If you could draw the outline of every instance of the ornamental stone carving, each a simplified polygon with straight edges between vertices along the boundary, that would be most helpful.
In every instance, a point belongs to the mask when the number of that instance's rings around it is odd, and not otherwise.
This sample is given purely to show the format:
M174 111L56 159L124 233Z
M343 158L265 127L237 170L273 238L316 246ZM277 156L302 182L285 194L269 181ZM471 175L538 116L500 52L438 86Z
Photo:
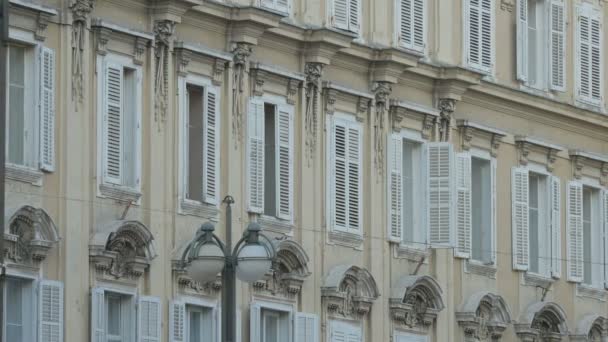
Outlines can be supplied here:
M389 308L393 325L397 327L403 327L412 330L417 330L424 333L429 330L436 318L438 313L444 308L441 289L435 280L429 276L412 276L408 275L401 278L391 290L391 296L389 299Z
M95 0L72 0L69 8L72 14L72 97L76 104L76 110L78 110L78 104L82 102L83 99L84 87L85 86L83 73L84 69L84 60L85 38L87 31L87 25L88 17L94 6Z
M608 318L601 316L597 314L589 314L580 319L574 332L570 336L570 341L575 342L603 342L608 336Z
M169 57L170 50L175 27L175 22L168 20L157 20L154 24L155 46L155 83L154 87L155 91L155 119L157 123L165 123L167 114L168 107Z
M317 135L319 96L320 96L321 82L323 71L323 64L319 63L309 62L305 64L305 94L306 98L305 121L305 128L306 136L305 140L307 155L307 157L309 164L314 157L316 149Z
M465 341L500 341L503 332L511 321L510 311L506 303L502 297L486 291L482 291L474 294L464 303L460 311L456 312L456 317L459 324L463 329Z
M450 134L452 118L453 113L455 110L456 100L451 98L440 98L438 101L438 108L440 112L439 122L439 140L443 142L450 142Z
M386 141L385 130L385 124L389 101L389 97L392 90L390 83L386 82L375 82L372 88L372 91L375 96L375 104L376 112L374 126L374 130L375 142L374 146L375 152L375 162L379 175L382 176L384 167L384 146Z
M360 319L366 316L370 312L373 302L380 296L375 281L370 273L366 269L351 265L340 265L334 267L325 278L321 290L322 299L324 308L330 316L352 319Z
M232 123L233 135L235 139L235 149L242 139L242 122L246 105L245 102L245 88L246 76L248 73L249 58L252 52L251 44L245 43L236 43L232 52L233 54L234 69L233 92L233 117Z
M558 304L551 302L537 302L530 305L521 315L515 325L515 331L520 341L527 342L549 341L554 342L562 341L562 337L567 334L568 330L566 323L567 319L564 310Z

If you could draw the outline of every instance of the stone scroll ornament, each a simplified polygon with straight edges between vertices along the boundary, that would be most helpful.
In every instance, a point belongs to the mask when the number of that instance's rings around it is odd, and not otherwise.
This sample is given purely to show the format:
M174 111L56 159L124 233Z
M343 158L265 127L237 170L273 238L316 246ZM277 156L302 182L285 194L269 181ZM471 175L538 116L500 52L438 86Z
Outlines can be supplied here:
M305 124L306 139L305 139L307 155L309 166L314 156L316 148L317 132L317 127L318 115L317 117L319 95L321 87L321 81L323 69L323 64L319 63L306 63L305 68L306 81L305 88L306 101Z
M440 113L439 137L441 142L450 142L450 131L452 115L455 109L456 102L457 101L453 99L443 98L439 99L438 106Z
M384 127L385 125L385 118L387 110L387 106L389 101L389 96L392 91L391 85L387 82L376 82L373 87L372 90L375 95L375 103L376 113L374 129L375 137L374 150L375 148L375 163L380 176L382 176L384 169L384 144L386 140Z
M233 93L233 118L232 127L235 140L235 148L240 143L242 135L242 120L244 114L245 104L244 87L245 81L245 75L248 71L248 61L252 51L251 47L245 43L237 43L233 51L234 59L234 70Z
M166 119L168 107L168 77L169 55L171 43L171 39L173 35L175 26L175 22L168 20L155 21L154 27L155 41L155 98L155 120L159 123L164 123Z
M73 0L69 7L72 13L72 83L72 98L76 103L76 110L78 110L78 104L82 103L83 97L84 78L83 73L84 65L84 59L85 37L87 30L87 22L88 16L93 9L95 0Z

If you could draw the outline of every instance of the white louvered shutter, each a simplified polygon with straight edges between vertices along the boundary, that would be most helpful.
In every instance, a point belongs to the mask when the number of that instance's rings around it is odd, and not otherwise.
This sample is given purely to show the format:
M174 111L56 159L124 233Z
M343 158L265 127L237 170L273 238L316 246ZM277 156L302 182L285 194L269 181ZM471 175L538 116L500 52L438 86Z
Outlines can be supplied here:
M102 288L93 288L91 292L91 342L106 342L106 336L105 328L106 324L105 309L105 290Z
M45 171L54 172L55 146L54 142L55 124L55 55L54 50L43 46L41 49L40 78L40 156L40 168Z
M333 0L333 22L336 28L348 30L349 26L349 6L350 0Z
M346 341L349 342L361 342L362 340L362 332L360 328L356 327L350 327L350 329L349 329L346 337L347 337Z
M139 298L138 307L138 342L160 342L161 338L161 305L159 297L143 296Z
M602 216L604 239L604 274L605 272L604 279L604 287L608 290L608 190L603 190L601 193L602 201L601 206L602 204Z
M64 295L64 288L62 283L54 281L43 280L39 284L39 304L38 308L39 312L38 319L38 334L39 338L38 342L63 342L64 318L64 303L63 299Z
M601 18L596 11L587 6L579 7L578 26L577 36L579 45L577 50L578 58L578 78L577 82L578 94L585 101L595 104L601 103L602 99L602 62L601 58L602 42L602 29Z
M529 265L529 177L528 170L524 168L514 167L512 170L512 223L513 267L516 270L520 270L524 271L528 269Z
M472 205L471 172L471 155L468 153L460 153L456 155L456 180L457 202L456 212L457 214L457 245L455 251L455 256L463 258L470 258L471 254L472 224Z
M399 26L398 30L399 36L399 44L403 47L421 52L424 51L425 45L426 8L425 6L426 0L399 0L399 6L398 11L399 21L398 19Z
M516 35L517 49L517 78L522 81L526 82L528 79L528 61L529 57L528 42L528 0L517 0L517 18L516 29L517 37Z
M427 144L428 187L427 185L428 211L429 239L430 243L436 246L451 246L452 240L453 210L452 179L452 149L451 144L435 142Z
M491 163L491 225L492 223L491 232L492 236L491 240L492 242L491 259L493 264L495 265L497 261L497 233L498 229L497 224L498 221L497 216L497 162L496 158L492 158Z
M258 304L251 304L250 307L250 342L263 342L261 339L261 306Z
M466 39L468 44L467 48L468 62L469 66L484 72L491 72L493 64L493 12L492 0L466 0L467 30L467 35Z
M392 134L389 139L389 170L390 174L388 180L388 187L390 207L389 214L389 230L388 232L389 240L396 242L401 242L402 238L403 222L403 190L402 169L403 153L402 148L403 144L403 140L400 134Z
M294 160L293 155L293 117L294 107L290 105L281 105L278 109L276 130L277 130L278 143L275 160L276 162L278 179L277 196L277 216L282 219L288 220L292 220L293 202L293 164Z
M565 50L566 42L565 7L564 0L551 0L550 26L551 31L550 42L551 47L550 52L550 89L557 91L565 91Z
M235 336L236 340L235 342L242 342L242 311L239 309L237 309L236 312L235 326L236 332Z
M203 164L204 172L203 187L204 201L210 204L217 204L219 200L219 178L220 172L219 168L220 160L219 149L220 117L220 102L218 87L210 86L206 88L206 99L204 109L204 145Z
M124 162L123 141L124 121L123 104L124 100L123 95L123 69L121 65L113 64L107 64L105 70L105 87L103 93L105 106L103 116L103 143L104 147L103 162L103 173L105 182L118 185L122 185Z
M264 208L264 153L265 148L264 127L264 103L258 98L254 98L249 102L248 119L248 142L247 146L248 184L249 212L262 213Z
M182 301L176 300L170 301L169 314L169 342L186 342L185 331L185 320L186 318L185 305Z
M550 190L551 194L550 202L551 208L551 276L556 279L561 277L561 203L561 186L559 177L552 176L550 178L551 186Z
M289 0L276 0L276 8L278 11L286 13L289 12Z
M349 0L349 31L355 32L359 32L360 24L361 26L360 4L361 0Z
M568 281L578 282L582 282L584 266L583 263L583 232L582 209L582 184L574 181L568 183L567 200L567 248L568 256L567 260L568 276Z
M353 122L349 124L348 133L348 228L352 231L359 231L362 217L362 129L360 124Z
M304 313L298 312L295 316L295 342L319 342L319 321L318 316L314 314Z

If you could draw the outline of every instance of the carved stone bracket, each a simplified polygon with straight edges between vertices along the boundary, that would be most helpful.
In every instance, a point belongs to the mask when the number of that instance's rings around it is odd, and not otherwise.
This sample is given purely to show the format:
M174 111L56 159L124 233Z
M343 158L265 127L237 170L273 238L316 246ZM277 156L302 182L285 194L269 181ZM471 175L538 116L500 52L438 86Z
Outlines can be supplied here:
M222 282L221 277L217 277L216 280L210 282L204 283L200 283L195 281L188 276L183 269L177 270L174 267L174 272L176 272L177 283L181 291L185 293L194 293L198 295L217 296L220 292L223 286Z
M224 78L224 73L226 66L226 61L222 59L218 58L216 58L214 63L212 83L217 86L221 85Z
M450 142L450 135L452 119L452 115L455 110L456 100L451 98L439 98L438 101L438 108L440 112L439 123L439 140L442 142Z
M341 265L333 268L325 279L321 291L322 299L328 314L345 318L354 319L361 319L367 316L371 309L373 303L379 295L375 281L368 271L353 265Z
M34 34L34 38L39 41L44 41L46 38L46 31L51 15L47 13L41 12L39 12L37 17L36 24L36 29Z
M245 108L246 107L245 100L246 96L245 92L246 76L249 71L249 58L252 52L252 48L250 44L246 43L236 43L232 51L234 58L234 69L233 92L233 113L232 124L233 134L235 141L235 149L242 139L242 124Z
M371 103L371 99L368 98L363 96L358 97L357 108L357 121L362 122L364 122L367 116Z
M574 177L578 179L582 178L584 169L584 167L589 167L591 173L595 168L597 171L597 175L599 179L601 185L606 186L608 185L608 157L585 152L578 150L570 150L569 154L572 164Z
M544 162L548 171L551 172L554 170L554 165L557 159L557 153L563 149L561 147L536 140L528 138L524 136L516 136L515 141L518 152L518 158L521 165L527 165L532 151L537 151L546 156Z
M255 96L263 96L264 94L264 85L266 81L268 78L268 74L266 71L258 69L254 69L251 73L252 85L252 94Z
M501 0L501 7L500 5L501 10L510 12L514 12L513 11L515 7L515 1L513 0Z
M314 157L316 150L318 123L318 110L319 100L323 70L323 64L321 63L309 62L305 64L305 89L306 103L305 122L307 158L310 166L310 163Z
M296 101L296 96L299 88L302 83L300 80L293 79L289 79L286 89L286 102L291 105L295 105Z
M84 71L84 60L85 38L87 31L88 16L93 9L95 0L72 0L69 8L72 14L72 98L76 103L76 112L78 109L78 104L82 103L85 85L83 73Z
M375 82L372 87L372 91L375 97L375 107L376 109L374 127L375 145L374 143L375 155L375 162L379 175L382 176L384 168L384 146L386 141L385 132L385 125L386 115L389 104L389 97L392 90L391 84L388 82Z
M160 124L166 121L169 97L168 98L169 76L169 58L176 22L169 20L157 20L154 24L155 46L155 82L154 86L155 92L155 121Z
M148 43L148 40L140 37L135 38L134 47L134 51L133 56L134 54L133 60L134 64L139 65L143 65L145 56L146 47Z
M109 41L112 32L110 29L101 27L95 27L93 30L95 34L94 35L96 51L98 55L105 56L107 53L107 44Z
M183 77L187 76L188 72L188 66L190 62L192 59L192 52L188 50L184 49L176 49L175 51L175 55L176 69L178 76Z
M402 127L402 123L406 116L410 115L412 118L416 118L420 123L420 130L422 138L431 140L439 114L438 110L434 109L434 108L422 106L418 104L399 101L394 99L390 101L390 109L389 113L391 118L393 132L399 132Z
M506 133L493 128L487 127L465 120L457 120L457 126L459 127L461 138L461 146L462 150L467 151L471 149L474 136L489 141L488 149L492 157L496 157L499 148L503 138L506 136Z
M324 94L325 100L325 114L330 115L334 114L335 108L335 103L337 99L337 97L338 91L334 89L325 88Z

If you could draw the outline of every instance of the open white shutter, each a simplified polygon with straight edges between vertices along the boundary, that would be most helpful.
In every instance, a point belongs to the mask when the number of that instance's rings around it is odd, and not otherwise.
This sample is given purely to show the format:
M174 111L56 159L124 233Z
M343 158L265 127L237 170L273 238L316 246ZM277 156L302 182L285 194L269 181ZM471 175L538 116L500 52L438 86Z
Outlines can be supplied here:
M551 196L550 200L551 210L551 274L553 278L561 278L561 202L561 191L560 178L551 175L550 179L551 185Z
M298 312L295 316L295 342L319 342L319 320L317 314L304 313Z
M106 323L105 318L105 290L102 288L93 288L91 292L91 342L106 342L105 329Z
M516 30L517 34L516 39L517 47L516 45L517 59L517 78L524 82L528 80L528 0L517 0L517 17Z
M39 312L38 319L38 334L39 338L38 342L63 342L64 318L63 310L64 304L63 298L64 290L63 284L60 282L46 280L42 280L39 284L39 304L38 308Z
M249 102L248 119L248 137L247 150L248 184L249 212L262 213L264 208L264 155L265 145L264 130L264 103L258 98L254 98Z
M138 307L138 342L160 342L161 338L161 305L159 297L143 296L139 298Z
M348 200L347 171L347 126L342 122L336 120L332 120L330 137L331 183L330 199L331 203L331 224L333 229L340 230L346 230L348 223L347 198Z
M604 279L604 285L607 290L608 288L608 190L603 190L601 194L602 200L602 212L604 239L604 274L605 272Z
M578 282L582 282L584 266L583 263L583 235L582 206L582 184L575 181L568 183L567 200L567 248L568 256L567 260L568 276L568 281Z
M566 43L565 18L565 7L564 0L551 0L550 26L551 33L550 40L551 47L550 52L551 56L550 61L550 68L551 72L550 77L550 89L557 91L565 91L565 47Z
M261 306L255 303L250 305L250 342L263 342L261 339Z
M349 230L358 232L361 228L363 205L362 190L362 126L358 123L354 122L349 124L348 133L348 207L348 226Z
M361 23L360 24L361 19L360 10L360 0L349 0L349 31L355 32L359 32L360 27Z
M492 246L491 257L492 263L496 266L497 258L497 233L498 229L497 224L497 183L497 162L496 158L492 158L491 161L491 225L492 223L491 232L492 236L491 241L492 241L491 246Z
M493 64L493 51L492 47L493 33L493 9L492 0L466 0L466 4L465 11L467 18L465 25L467 25L466 29L467 33L466 40L468 44L467 48L468 62L469 66L485 72L490 72Z
M54 144L55 116L55 55L54 50L46 47L42 47L41 52L40 75L39 77L40 83L40 168L45 171L54 172L54 162L55 148Z
M276 136L278 137L278 145L275 158L278 178L277 197L277 206L278 210L277 215L280 219L292 220L293 196L293 164L294 160L293 155L293 117L294 107L290 105L281 105L278 109L276 130L277 130Z
M185 305L182 301L176 300L170 301L169 314L169 342L186 342L185 331L185 320L186 318Z
M453 224L453 215L452 176L452 148L451 144L442 142L434 142L427 145L428 186L427 187L428 209L429 239L431 244L437 246L451 246L452 242L451 235L452 235L451 228Z
M602 100L602 59L602 32L601 15L594 9L588 6L579 6L578 11L577 40L578 38L577 54L578 58L577 67L578 74L577 85L578 95L584 100L593 104L599 104Z
M471 165L471 155L468 153L460 153L456 155L456 178L457 200L457 245L455 251L455 257L470 258L471 254L472 222Z
M529 266L529 177L528 170L524 168L514 167L512 170L512 224L513 268L516 270L527 270Z
M409 48L413 47L413 35L412 20L413 0L399 0L398 16L399 30L398 29L399 39L399 44L404 47Z
M103 162L103 174L105 182L120 185L122 184L123 165L123 133L124 127L123 100L123 69L121 65L113 64L107 64L105 70L105 86L103 94L105 103L103 117L103 143L104 147Z
M348 30L349 24L348 18L349 12L349 6L350 0L333 0L333 22L336 28Z
M389 138L388 154L389 160L389 170L390 174L388 180L388 190L389 194L388 198L390 203L388 233L389 240L396 242L401 242L402 238L403 222L403 207L402 203L403 195L402 167L403 155L402 146L403 148L403 140L400 134L392 134Z
M219 127L221 115L220 114L220 103L219 92L217 88L213 86L205 87L206 93L206 99L204 109L204 144L203 165L204 169L203 186L204 201L210 204L217 204L219 200L219 177L220 173L219 166L220 162L219 157L219 135L220 131Z

